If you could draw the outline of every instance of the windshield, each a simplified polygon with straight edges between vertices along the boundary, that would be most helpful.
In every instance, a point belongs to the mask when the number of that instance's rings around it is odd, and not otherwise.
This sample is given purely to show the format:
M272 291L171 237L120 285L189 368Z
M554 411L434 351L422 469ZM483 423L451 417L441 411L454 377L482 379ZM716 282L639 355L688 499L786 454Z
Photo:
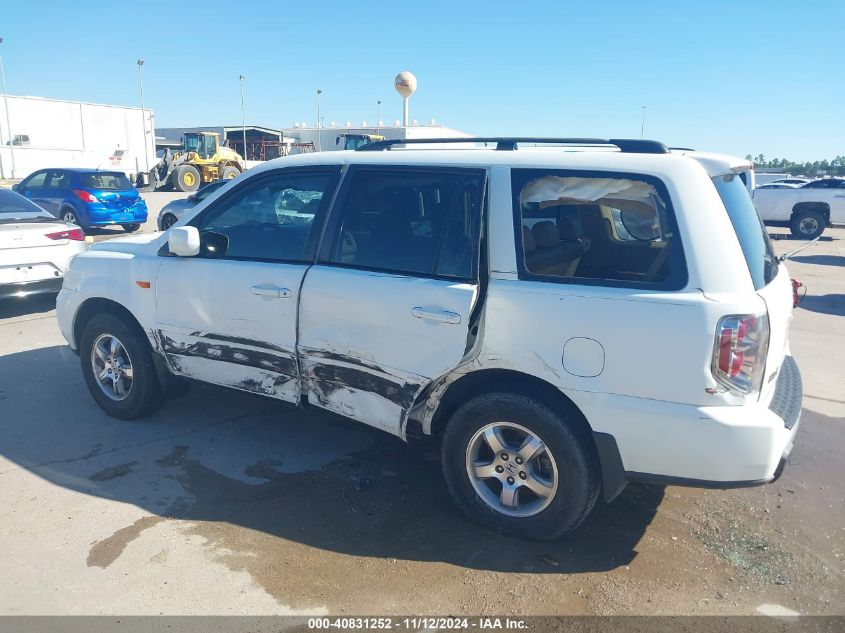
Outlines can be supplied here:
M714 184L726 209L740 244L750 272L755 289L759 290L770 283L777 273L777 263L771 242L760 217L740 177L732 174L713 178Z
M16 222L21 220L34 221L56 221L55 217L45 211L40 207L26 198L10 190L0 188L0 223Z
M198 135L194 134L185 135L184 140L184 147L185 151L190 151L197 152L199 140Z
M130 190L134 188L128 178L122 173L101 172L101 173L84 174L82 177L83 186L87 189L110 190Z
M205 186L197 192L194 197L196 201L201 201L206 199L210 195L216 191L220 187L228 182L228 180L219 180Z

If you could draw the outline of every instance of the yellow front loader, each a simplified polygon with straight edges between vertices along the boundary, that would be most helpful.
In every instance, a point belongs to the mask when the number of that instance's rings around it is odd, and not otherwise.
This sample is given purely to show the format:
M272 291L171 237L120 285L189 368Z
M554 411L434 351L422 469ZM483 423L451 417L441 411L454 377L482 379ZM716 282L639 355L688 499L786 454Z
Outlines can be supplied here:
M238 153L229 148L220 146L218 132L185 132L184 137L184 148L174 153L167 150L162 161L150 171L151 186L155 189L171 186L176 190L186 192L196 191L200 185L219 179L228 179L236 177L245 170L244 160Z

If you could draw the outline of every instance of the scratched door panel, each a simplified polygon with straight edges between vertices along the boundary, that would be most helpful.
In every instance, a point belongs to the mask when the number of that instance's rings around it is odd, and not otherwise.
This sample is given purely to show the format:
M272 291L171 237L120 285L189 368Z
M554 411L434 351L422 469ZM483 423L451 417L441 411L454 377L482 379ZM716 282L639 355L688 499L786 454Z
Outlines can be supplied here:
M171 370L178 374L199 380L295 402L300 398L295 352L297 296L306 265L294 264L170 257L162 264L156 284L157 318L156 338ZM256 287L263 293L273 287L289 291L285 297L256 294Z
M459 364L466 350L468 323L478 288L472 284L318 265L309 270L304 284L300 310L299 354L304 388L313 404L395 434L401 434L407 412L418 394L430 380L447 372ZM453 314L455 323L416 317L413 310L419 307Z

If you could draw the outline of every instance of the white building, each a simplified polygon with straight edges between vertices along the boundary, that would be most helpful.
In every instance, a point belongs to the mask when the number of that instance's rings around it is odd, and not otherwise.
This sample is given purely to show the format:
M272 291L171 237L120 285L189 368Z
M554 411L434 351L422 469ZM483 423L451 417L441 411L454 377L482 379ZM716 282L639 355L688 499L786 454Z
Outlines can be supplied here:
M35 170L50 167L84 167L120 170L132 178L139 171L148 171L156 162L153 114L152 110L128 107L67 101L37 97L7 95L5 100L0 98L0 178L23 178ZM8 102L8 119L5 109Z

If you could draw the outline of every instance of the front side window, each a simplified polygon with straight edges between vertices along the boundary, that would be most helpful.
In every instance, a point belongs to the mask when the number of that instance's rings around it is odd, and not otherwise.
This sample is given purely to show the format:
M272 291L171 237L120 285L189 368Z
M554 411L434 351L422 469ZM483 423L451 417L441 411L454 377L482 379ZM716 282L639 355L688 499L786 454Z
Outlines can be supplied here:
M47 175L47 172L40 172L35 174L34 174L27 179L22 182L20 186L21 190L39 188L43 187L45 183Z
M477 268L478 240L485 175L479 171L364 171L357 172L346 196L339 236L335 243L331 257L332 263L376 270L469 280L474 279Z
M652 178L618 174L589 174L551 170L517 170L512 174L515 214L521 245L522 270L530 277L595 285L629 286L679 290L686 283L686 270L679 238L665 188Z
M327 202L336 181L336 173L297 172L293 173L281 173L252 182L248 181L216 202L191 223L199 229L201 237L201 257L297 262L310 261L322 222L323 203Z

